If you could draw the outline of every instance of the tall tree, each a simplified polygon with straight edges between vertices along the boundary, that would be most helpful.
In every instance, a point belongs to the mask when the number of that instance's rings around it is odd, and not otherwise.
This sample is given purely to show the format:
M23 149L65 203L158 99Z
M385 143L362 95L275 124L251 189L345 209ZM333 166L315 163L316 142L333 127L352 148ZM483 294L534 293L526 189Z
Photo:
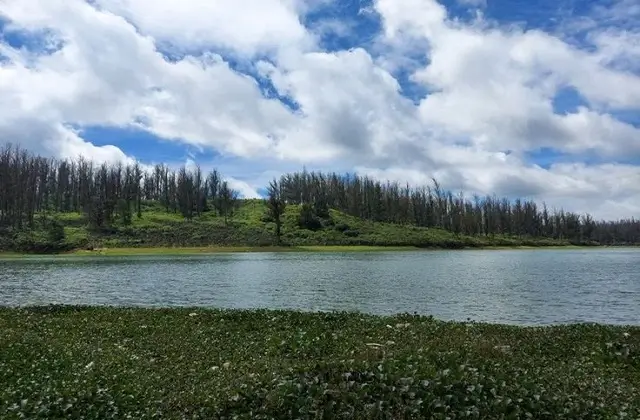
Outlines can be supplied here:
M220 186L219 197L219 210L220 214L224 217L225 224L228 225L229 221L232 217L237 203L238 197L238 192L232 189L229 185L227 181L223 181Z
M281 186L275 178L269 184L267 191L267 214L275 222L275 232L277 245L281 243L281 235L282 217L284 214L287 204L283 197Z

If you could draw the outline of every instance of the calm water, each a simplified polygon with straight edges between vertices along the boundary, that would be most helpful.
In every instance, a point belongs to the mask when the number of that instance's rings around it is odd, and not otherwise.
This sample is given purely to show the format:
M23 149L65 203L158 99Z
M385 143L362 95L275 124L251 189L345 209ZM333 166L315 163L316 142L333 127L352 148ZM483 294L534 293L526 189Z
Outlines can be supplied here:
M265 253L188 256L76 257L32 257L18 260L0 259L0 305L11 306L49 303L142 306L203 306L223 308L293 308L305 310L353 310L381 314L405 312L431 314L440 319L481 321L520 324L546 324L576 322L596 322L618 324L640 324L640 249L612 250L456 251L435 251L355 253Z

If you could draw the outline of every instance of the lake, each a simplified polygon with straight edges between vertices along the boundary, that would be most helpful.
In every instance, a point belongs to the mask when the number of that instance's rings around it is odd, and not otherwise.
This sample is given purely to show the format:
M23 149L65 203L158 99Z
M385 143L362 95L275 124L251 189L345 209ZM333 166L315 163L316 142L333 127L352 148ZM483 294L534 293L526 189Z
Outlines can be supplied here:
M296 309L315 311L344 310L380 314L411 313L428 314L443 320L465 320L526 325L590 322L640 325L640 249L586 249L582 250L503 250L310 253L249 253L183 256L132 256L128 257L38 256L17 259L0 258L0 305L13 306L51 303L132 306L200 306L220 308L251 308Z

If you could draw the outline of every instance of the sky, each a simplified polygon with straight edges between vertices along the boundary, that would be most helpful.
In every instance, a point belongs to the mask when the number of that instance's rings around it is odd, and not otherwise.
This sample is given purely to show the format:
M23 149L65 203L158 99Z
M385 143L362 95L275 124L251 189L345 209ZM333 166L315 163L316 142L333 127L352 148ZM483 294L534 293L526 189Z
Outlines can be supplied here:
M308 170L350 172L419 186L436 177L443 187L458 193L528 198L549 206L610 219L640 217L640 0L221 0L0 0L0 144L12 142L41 155L70 158L82 155L100 162L137 161L149 166L161 162L174 166L198 164L204 169L218 168L244 197L256 197L269 180L289 171Z

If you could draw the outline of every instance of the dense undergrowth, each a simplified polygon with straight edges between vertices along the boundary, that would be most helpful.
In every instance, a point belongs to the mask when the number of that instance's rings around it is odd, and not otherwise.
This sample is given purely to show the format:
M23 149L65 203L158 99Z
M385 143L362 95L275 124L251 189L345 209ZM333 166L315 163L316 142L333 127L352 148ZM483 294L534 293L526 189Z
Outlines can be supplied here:
M350 313L305 313L285 311L230 311L191 309L139 309L46 307L0 310L0 412L3 418L270 418L442 418L627 419L640 417L640 328L596 325L581 325L529 328L471 323L446 323L427 317L405 315L382 317Z
M266 204L260 200L241 200L233 216L226 220L212 212L204 213L189 220L177 213L167 213L156 204L144 205L140 218L134 216L128 225L116 222L109 226L91 230L85 216L80 213L62 213L39 216L33 229L0 232L0 250L23 252L61 252L79 249L136 247L187 247L218 246L269 247L277 244L274 223L266 218ZM457 235L446 230L406 225L366 221L335 210L329 210L329 217L315 220L309 225L300 225L300 205L288 205L283 218L281 246L335 245L386 246L391 247L404 246L446 248L451 249L470 247L513 246L546 246L569 245L568 241L538 238L495 236L473 236Z

